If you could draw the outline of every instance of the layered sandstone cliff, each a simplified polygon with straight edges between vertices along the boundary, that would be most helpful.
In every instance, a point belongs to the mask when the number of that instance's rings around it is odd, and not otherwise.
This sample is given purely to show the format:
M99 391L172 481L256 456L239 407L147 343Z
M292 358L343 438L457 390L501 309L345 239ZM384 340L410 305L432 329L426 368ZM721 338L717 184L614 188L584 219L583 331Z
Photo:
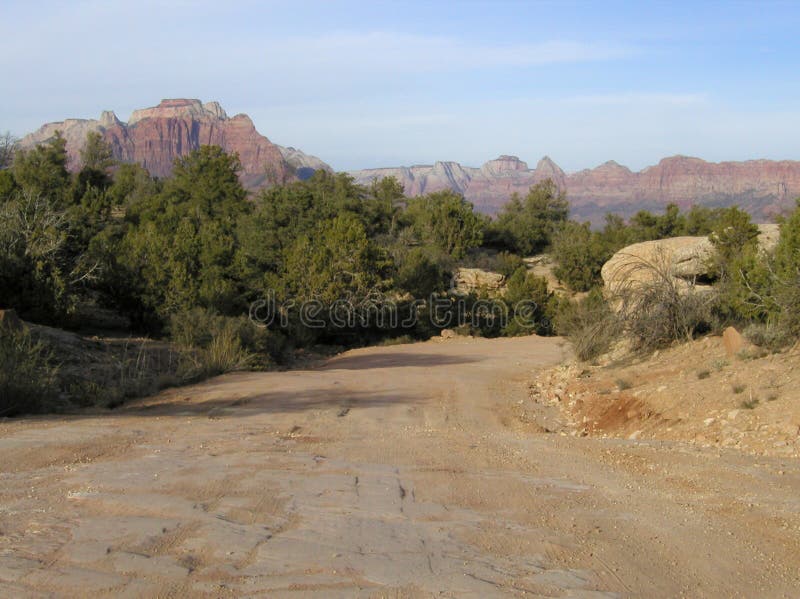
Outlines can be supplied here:
M456 162L440 162L430 165L362 170L351 173L360 184L388 176L395 176L411 196L447 189L461 193L481 211L490 214L497 213L513 193L525 194L532 185L549 178L566 191L574 217L600 223L607 211L629 216L641 209L658 210L673 201L685 208L695 204L711 206L739 205L761 222L773 221L776 215L794 205L794 199L800 196L800 162L760 160L714 163L683 156L666 157L656 165L635 172L611 160L595 168L567 174L551 159L544 157L532 168L515 156L504 155L477 168L464 166ZM277 146L258 132L249 117L242 114L230 118L218 103L187 99L163 100L158 106L134 111L127 123L120 121L113 112L106 111L96 120L71 119L45 125L22 140L22 148L51 139L58 129L66 137L71 166L75 169L88 131L99 131L111 146L115 159L143 164L152 174L163 177L170 173L174 159L202 145L213 144L238 153L242 164L242 181L249 188L307 178L318 169L331 170L323 161L294 148Z
M47 124L23 139L20 145L24 148L46 141L60 131L65 138L71 167L76 168L88 131L98 131L110 145L115 159L125 162L138 162L156 176L164 177L170 174L175 158L185 155L203 145L217 145L229 152L237 152L242 165L241 178L244 185L250 188L283 183L306 176L316 168L330 168L319 160L292 148L281 148L259 133L250 118L242 113L230 118L217 102L202 103L193 99L172 99L162 101L158 106L134 111L127 123L120 121L113 112L107 111L97 120L73 119Z
M416 195L447 188L460 192L481 211L491 214L497 212L514 192L525 194L531 185L549 178L566 191L574 216L599 223L606 212L614 212L629 216L641 209L658 209L673 201L685 208L692 205L723 206L737 204L752 213L757 220L764 222L774 220L775 215L793 206L795 198L800 197L800 161L758 161L711 163L695 158L677 156L664 159L657 165L635 172L611 160L595 168L567 174L546 156L532 169L524 162L513 156L502 156L486 163L480 168L465 167L453 162L432 165L358 171L352 173L360 183L387 176L395 176L404 184L407 194Z

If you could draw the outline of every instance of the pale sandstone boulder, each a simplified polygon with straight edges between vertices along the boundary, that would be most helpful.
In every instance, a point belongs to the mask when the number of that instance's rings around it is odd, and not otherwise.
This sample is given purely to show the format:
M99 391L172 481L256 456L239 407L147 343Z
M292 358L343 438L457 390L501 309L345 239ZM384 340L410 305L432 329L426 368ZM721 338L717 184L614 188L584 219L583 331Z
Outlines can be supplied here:
M453 279L453 289L456 293L464 295L474 292L479 292L484 291L490 294L500 294L503 289L505 281L505 277L501 274L477 268L459 268L456 273Z
M700 291L711 289L706 283L715 276L713 265L715 249L708 237L684 236L633 244L620 250L602 267L601 274L607 294L614 295L629 288L651 283L661 276L669 276L676 285L687 290L691 288ZM761 250L767 252L772 251L776 246L779 236L779 226L775 224L761 224L759 228L758 243Z
M714 256L715 250L713 245L707 237L682 237L674 239L685 239L685 243L676 248L672 254L670 271L673 276L683 278L694 278L710 276L710 266Z
M612 296L639 286L651 284L661 277L670 277L677 284L688 288L692 285L681 276L676 276L676 272L690 272L693 278L707 271L701 266L706 256L708 241L707 237L678 237L667 239L637 243L626 247L616 253L601 269L601 276L604 282L606 292Z

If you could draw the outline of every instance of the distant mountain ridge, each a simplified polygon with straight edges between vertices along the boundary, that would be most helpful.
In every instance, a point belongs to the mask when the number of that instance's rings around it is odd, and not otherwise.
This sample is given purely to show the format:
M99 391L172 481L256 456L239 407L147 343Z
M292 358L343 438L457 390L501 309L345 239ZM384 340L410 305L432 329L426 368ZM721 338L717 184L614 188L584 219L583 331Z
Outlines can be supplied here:
M466 167L456 162L437 162L433 165L360 170L351 172L358 182L365 183L388 176L395 176L404 186L407 194L418 195L444 189L451 189L462 194L482 212L494 215L515 191L524 195L532 185L549 178L565 191L574 217L599 223L607 211L629 216L641 209L659 210L672 201L686 208L694 204L709 206L725 206L736 204L749 212L760 222L771 222L778 213L793 206L795 198L800 197L800 161L755 160L740 162L711 163L697 158L678 156L663 159L656 165L635 172L611 160L595 168L567 174L546 155L533 169L515 156L503 155L478 167Z
M357 182L365 184L387 176L394 176L403 184L406 194L413 196L449 188L462 194L483 213L497 213L514 192L525 194L532 185L549 178L565 191L574 217L600 223L605 213L612 212L628 216L641 209L658 210L672 201L686 208L692 205L721 206L736 204L750 212L758 222L773 222L775 215L794 206L794 198L800 197L800 161L757 160L714 163L686 156L665 157L658 164L635 172L613 161L573 173L566 173L546 155L532 168L515 156L503 155L478 167L468 167L456 162L437 162L432 165L370 169L351 172ZM75 169L88 132L98 131L110 145L115 158L124 162L138 162L158 177L169 176L175 158L187 154L201 145L218 145L227 151L238 153L242 164L241 180L248 189L306 179L318 169L333 170L324 161L292 147L278 146L257 131L251 119L243 113L230 118L219 103L188 99L166 99L154 107L135 110L127 122L123 122L111 111L104 111L98 119L72 119L46 124L20 141L21 148L28 148L52 138L60 130L66 139L70 166Z
M72 119L46 124L20 141L20 148L28 148L51 139L59 130L66 139L70 168L77 168L81 150L90 131L99 132L110 145L114 158L123 162L138 162L156 176L165 177L169 175L175 158L185 155L202 145L219 145L228 152L238 153L242 166L241 178L244 185L252 189L271 184L280 184L309 177L317 168L331 170L327 164L294 148L284 148L275 144L257 131L251 119L243 113L230 118L218 102L203 103L196 99L165 99L158 106L134 111L127 123L122 121L111 111L104 111L98 119Z

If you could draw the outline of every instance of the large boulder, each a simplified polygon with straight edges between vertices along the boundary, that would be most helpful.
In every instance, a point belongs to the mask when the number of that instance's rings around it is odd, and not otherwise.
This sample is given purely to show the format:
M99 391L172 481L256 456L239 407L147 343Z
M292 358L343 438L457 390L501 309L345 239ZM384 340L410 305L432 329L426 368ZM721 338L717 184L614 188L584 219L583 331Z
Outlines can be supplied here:
M661 277L667 277L682 289L709 290L708 284L715 276L713 263L715 248L708 237L685 236L635 243L620 250L602 267L601 274L607 295L617 295L621 292L643 284L649 284ZM765 252L773 251L778 241L780 233L778 224L763 224L758 226L759 232L757 240L760 249Z
M676 239L686 240L674 248L670 263L670 275L686 279L704 278L710 276L710 268L715 252L714 246L707 237L681 237Z
M613 296L642 286L651 284L659 279L668 278L681 287L688 289L700 278L709 275L708 259L713 249L707 237L678 237L666 239L636 243L620 250L600 269L606 293Z

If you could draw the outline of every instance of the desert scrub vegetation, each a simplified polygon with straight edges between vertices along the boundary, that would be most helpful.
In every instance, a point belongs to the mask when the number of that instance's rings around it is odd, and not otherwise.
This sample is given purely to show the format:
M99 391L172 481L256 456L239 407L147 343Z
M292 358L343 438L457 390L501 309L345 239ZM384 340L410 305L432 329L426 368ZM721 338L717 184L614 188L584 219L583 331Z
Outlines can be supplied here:
M720 371L729 366L730 362L726 359L722 358L716 358L711 363L711 367L716 371Z
M29 331L0 325L0 417L8 417L26 413L39 413L57 409L59 392L58 377L58 367L54 362L52 354L42 342L33 339Z
M577 357L583 361L590 361L607 352L622 333L621 322L599 289L594 289L587 297L577 301L564 300L556 307L555 324L557 333L567 337L572 344Z
M760 403L760 400L757 398L750 398L749 400L743 400L740 404L741 409L751 410L755 409Z
M657 253L651 259L635 258L625 268L626 283L614 289L612 301L616 303L618 317L622 320L625 333L630 340L634 351L645 354L667 346L677 341L686 341L713 328L714 314L717 298L713 291L699 291L691 284L672 276L670 261L666 255Z
M624 340L633 354L646 355L674 343L688 340L713 328L716 298L713 293L697 292L669 275L668 268L660 262L643 262L630 265L631 284L617 290L612 297L606 298L598 287L585 298L576 302L565 301L560 305L556 315L556 330L571 340L578 358L585 361L593 359L607 352L618 342Z
M186 375L189 370L187 356L170 345L143 339L137 339L105 340L105 347L95 355L85 355L78 364L64 365L60 377L62 386L66 389L70 407L76 408L93 407L117 408L128 400L149 396L163 389L190 382L191 378Z
M402 335L395 337L389 337L381 341L380 346L391 346L407 344L413 343L415 341L414 338L409 335Z
M778 351L791 343L791 336L787 330L772 324L759 322L750 324L742 330L744 337L754 345L769 351Z
M198 307L184 312L175 314L170 319L169 330L171 338L184 355L183 377L189 379L199 379L239 370L264 369L269 368L281 357L284 350L283 339L267 329L255 327L246 317L228 317Z
M635 243L686 235L709 235L726 220L729 209L695 206L683 214L676 204L668 204L662 214L654 214L645 210L640 211L627 221L615 214L607 214L603 228L598 230L591 228L589 224L566 220L559 222L551 237L550 253L558 265L553 273L573 291L587 291L602 284L600 273L603 265L618 250Z
M318 171L308 179L249 192L241 185L239 159L216 146L204 146L175 160L170 177L156 179L138 164L115 164L110 149L99 134L89 134L74 173L67 170L66 140L60 134L27 151L8 150L0 167L0 308L14 308L26 322L78 331L105 329L99 322L116 322L112 336L145 338L174 344L176 358L165 361L172 372L161 372L131 348L116 370L117 383L106 378L70 378L66 389L100 398L108 388L121 389L106 401L152 388L151 373L178 383L233 370L266 368L289 362L293 353L322 346L348 348L406 336L414 340L427 339L452 325L432 321L434 301L456 302L448 283L458 267L473 265L491 269L506 276L504 309L512 318L504 325L481 311L485 298L473 293L463 310L478 320L469 324L469 333L488 337L560 333L570 338L580 359L593 360L625 340L636 352L647 352L725 324L764 326L759 343L770 349L800 338L800 208L782 223L779 246L767 257L757 250L754 227L745 213L733 208L680 210L671 204L660 215L642 210L628 220L609 214L601 230L570 219L566 195L549 179L533 186L523 195L513 195L494 219L478 213L465 198L449 190L409 198L394 177L359 186L349 174ZM626 298L602 298L600 268L616 251L632 243L680 235L710 235L718 256L714 294L687 293L664 277ZM413 326L335 323L329 308L343 301L358 305L376 296L393 300L401 317L418 314ZM277 306L316 303L323 316L320 326L309 327L296 310L282 315L280 327L260 328L247 321L250 307L269 296ZM529 275L524 257L549 251L556 277L573 291L589 292L576 303L555 297L545 280Z

